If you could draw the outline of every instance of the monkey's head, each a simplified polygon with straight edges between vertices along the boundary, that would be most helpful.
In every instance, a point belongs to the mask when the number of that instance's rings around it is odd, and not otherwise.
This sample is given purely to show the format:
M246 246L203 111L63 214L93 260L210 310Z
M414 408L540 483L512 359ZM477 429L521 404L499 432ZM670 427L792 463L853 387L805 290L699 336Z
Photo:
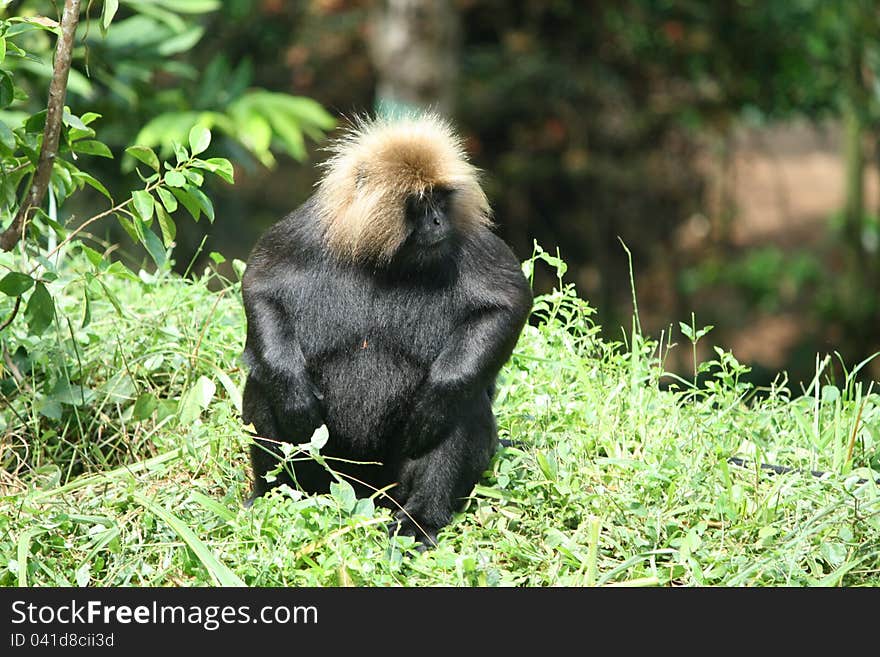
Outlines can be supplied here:
M488 201L478 182L476 169L468 162L460 139L446 122L434 115L427 114L411 118L394 120L360 121L330 148L332 155L325 164L325 175L317 185L317 212L325 230L324 237L328 250L341 260L388 264L396 257L424 261L442 257L460 237L490 224Z

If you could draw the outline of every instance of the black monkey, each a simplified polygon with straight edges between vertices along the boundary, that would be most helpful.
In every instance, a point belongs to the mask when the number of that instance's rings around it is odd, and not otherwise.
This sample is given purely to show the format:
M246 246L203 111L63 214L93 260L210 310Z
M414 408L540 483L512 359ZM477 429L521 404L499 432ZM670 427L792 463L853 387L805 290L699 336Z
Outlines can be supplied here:
M326 423L330 437L321 454L339 459L328 462L351 481L360 495L394 484L389 493L407 513L397 512L397 530L430 543L482 474L497 446L497 429L491 406L496 375L510 356L531 308L532 294L516 258L504 242L490 231L489 205L459 140L447 123L431 114L394 121L361 121L334 145L315 195L264 234L250 256L242 286L248 326L244 359L250 370L243 397L243 420L253 424L259 437L251 447L254 482L252 499L269 490L263 475L277 465L277 448L271 441L306 442L316 428ZM293 463L294 480L305 492L326 492L331 479L326 470L309 458ZM293 483L285 473L275 483ZM346 461L378 462L382 465L353 464Z

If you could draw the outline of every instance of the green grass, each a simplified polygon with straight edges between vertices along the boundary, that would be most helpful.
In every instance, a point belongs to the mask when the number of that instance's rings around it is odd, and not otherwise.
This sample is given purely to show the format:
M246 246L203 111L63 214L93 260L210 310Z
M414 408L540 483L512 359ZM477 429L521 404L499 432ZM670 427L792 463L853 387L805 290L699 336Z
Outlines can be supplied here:
M332 495L304 496L287 488L242 508L248 487L247 442L238 414L244 320L238 286L209 273L191 282L167 275L131 279L109 271L101 275L123 312L92 287L89 322L82 326L86 263L75 260L51 289L60 303L56 325L35 339L19 320L2 336L9 351L0 374L0 580L2 585L398 585L596 585L659 586L880 585L880 487L869 480L880 472L880 397L851 373L842 382L829 381L824 364L808 389L795 395L782 384L758 392L742 381L745 370L729 352L697 367L700 386L663 374L670 338L652 342L633 329L618 344L601 339L589 306L567 285L536 301L536 325L528 327L502 377L496 408L501 435L517 442L499 453L463 510L440 536L440 547L419 556L408 539L388 539L383 528L389 514L369 500L354 500L347 485L336 486ZM805 470L826 470L822 478L799 472L776 475L727 463L735 455ZM680 349L691 351L690 341L677 332ZM562 265L545 254L537 266ZM0 316L12 306L0 297Z

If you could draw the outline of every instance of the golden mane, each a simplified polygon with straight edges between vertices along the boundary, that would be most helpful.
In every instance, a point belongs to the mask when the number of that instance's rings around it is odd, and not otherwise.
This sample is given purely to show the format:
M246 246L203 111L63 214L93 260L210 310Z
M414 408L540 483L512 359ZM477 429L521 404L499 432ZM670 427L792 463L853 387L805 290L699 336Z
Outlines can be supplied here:
M325 173L316 191L316 209L325 229L325 241L329 250L341 259L389 261L406 238L405 221L405 202L410 195L422 195L433 187L440 186L453 190L451 219L461 232L466 233L491 224L489 203L479 183L477 169L468 162L461 140L446 121L432 113L392 120L359 120L339 139L330 145L331 157L324 163Z

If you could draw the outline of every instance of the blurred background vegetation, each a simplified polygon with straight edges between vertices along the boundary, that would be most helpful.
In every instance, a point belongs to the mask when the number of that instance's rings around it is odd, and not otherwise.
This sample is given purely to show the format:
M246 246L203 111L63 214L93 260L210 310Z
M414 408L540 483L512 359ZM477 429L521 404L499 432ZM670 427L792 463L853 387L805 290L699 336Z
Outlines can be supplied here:
M785 369L793 382L812 379L817 355L836 352L849 369L880 349L880 193L880 3L867 0L293 0L122 0L105 36L99 2L80 23L67 102L73 113L100 112L98 130L117 158L96 161L90 170L115 194L125 195L138 184L134 164L123 151L132 142L151 146L167 157L197 121L214 130L210 153L234 161L236 186L204 182L217 212L214 224L183 222L178 228L175 258L178 271L204 264L211 250L243 260L260 232L307 198L317 177L323 133L353 114L428 105L449 115L460 128L475 163L485 171L485 184L502 235L522 259L531 255L533 240L563 256L581 295L591 301L608 336L622 336L632 313L626 246L631 250L643 330L684 343L677 321L716 327L698 346L724 345L753 367L752 378L761 385ZM8 125L45 105L45 88L51 72L52 36L37 30L20 35L28 52L46 51L46 57L17 61L16 83L33 89L0 115ZM0 1L0 17L58 14L49 0ZM65 206L64 212L87 217L100 197L81 194ZM670 367L687 371L692 358L689 345L672 351ZM863 370L873 379L880 377L880 367L872 362ZM120 256L137 262L142 257L134 246ZM547 289L553 281L537 278L536 286Z

